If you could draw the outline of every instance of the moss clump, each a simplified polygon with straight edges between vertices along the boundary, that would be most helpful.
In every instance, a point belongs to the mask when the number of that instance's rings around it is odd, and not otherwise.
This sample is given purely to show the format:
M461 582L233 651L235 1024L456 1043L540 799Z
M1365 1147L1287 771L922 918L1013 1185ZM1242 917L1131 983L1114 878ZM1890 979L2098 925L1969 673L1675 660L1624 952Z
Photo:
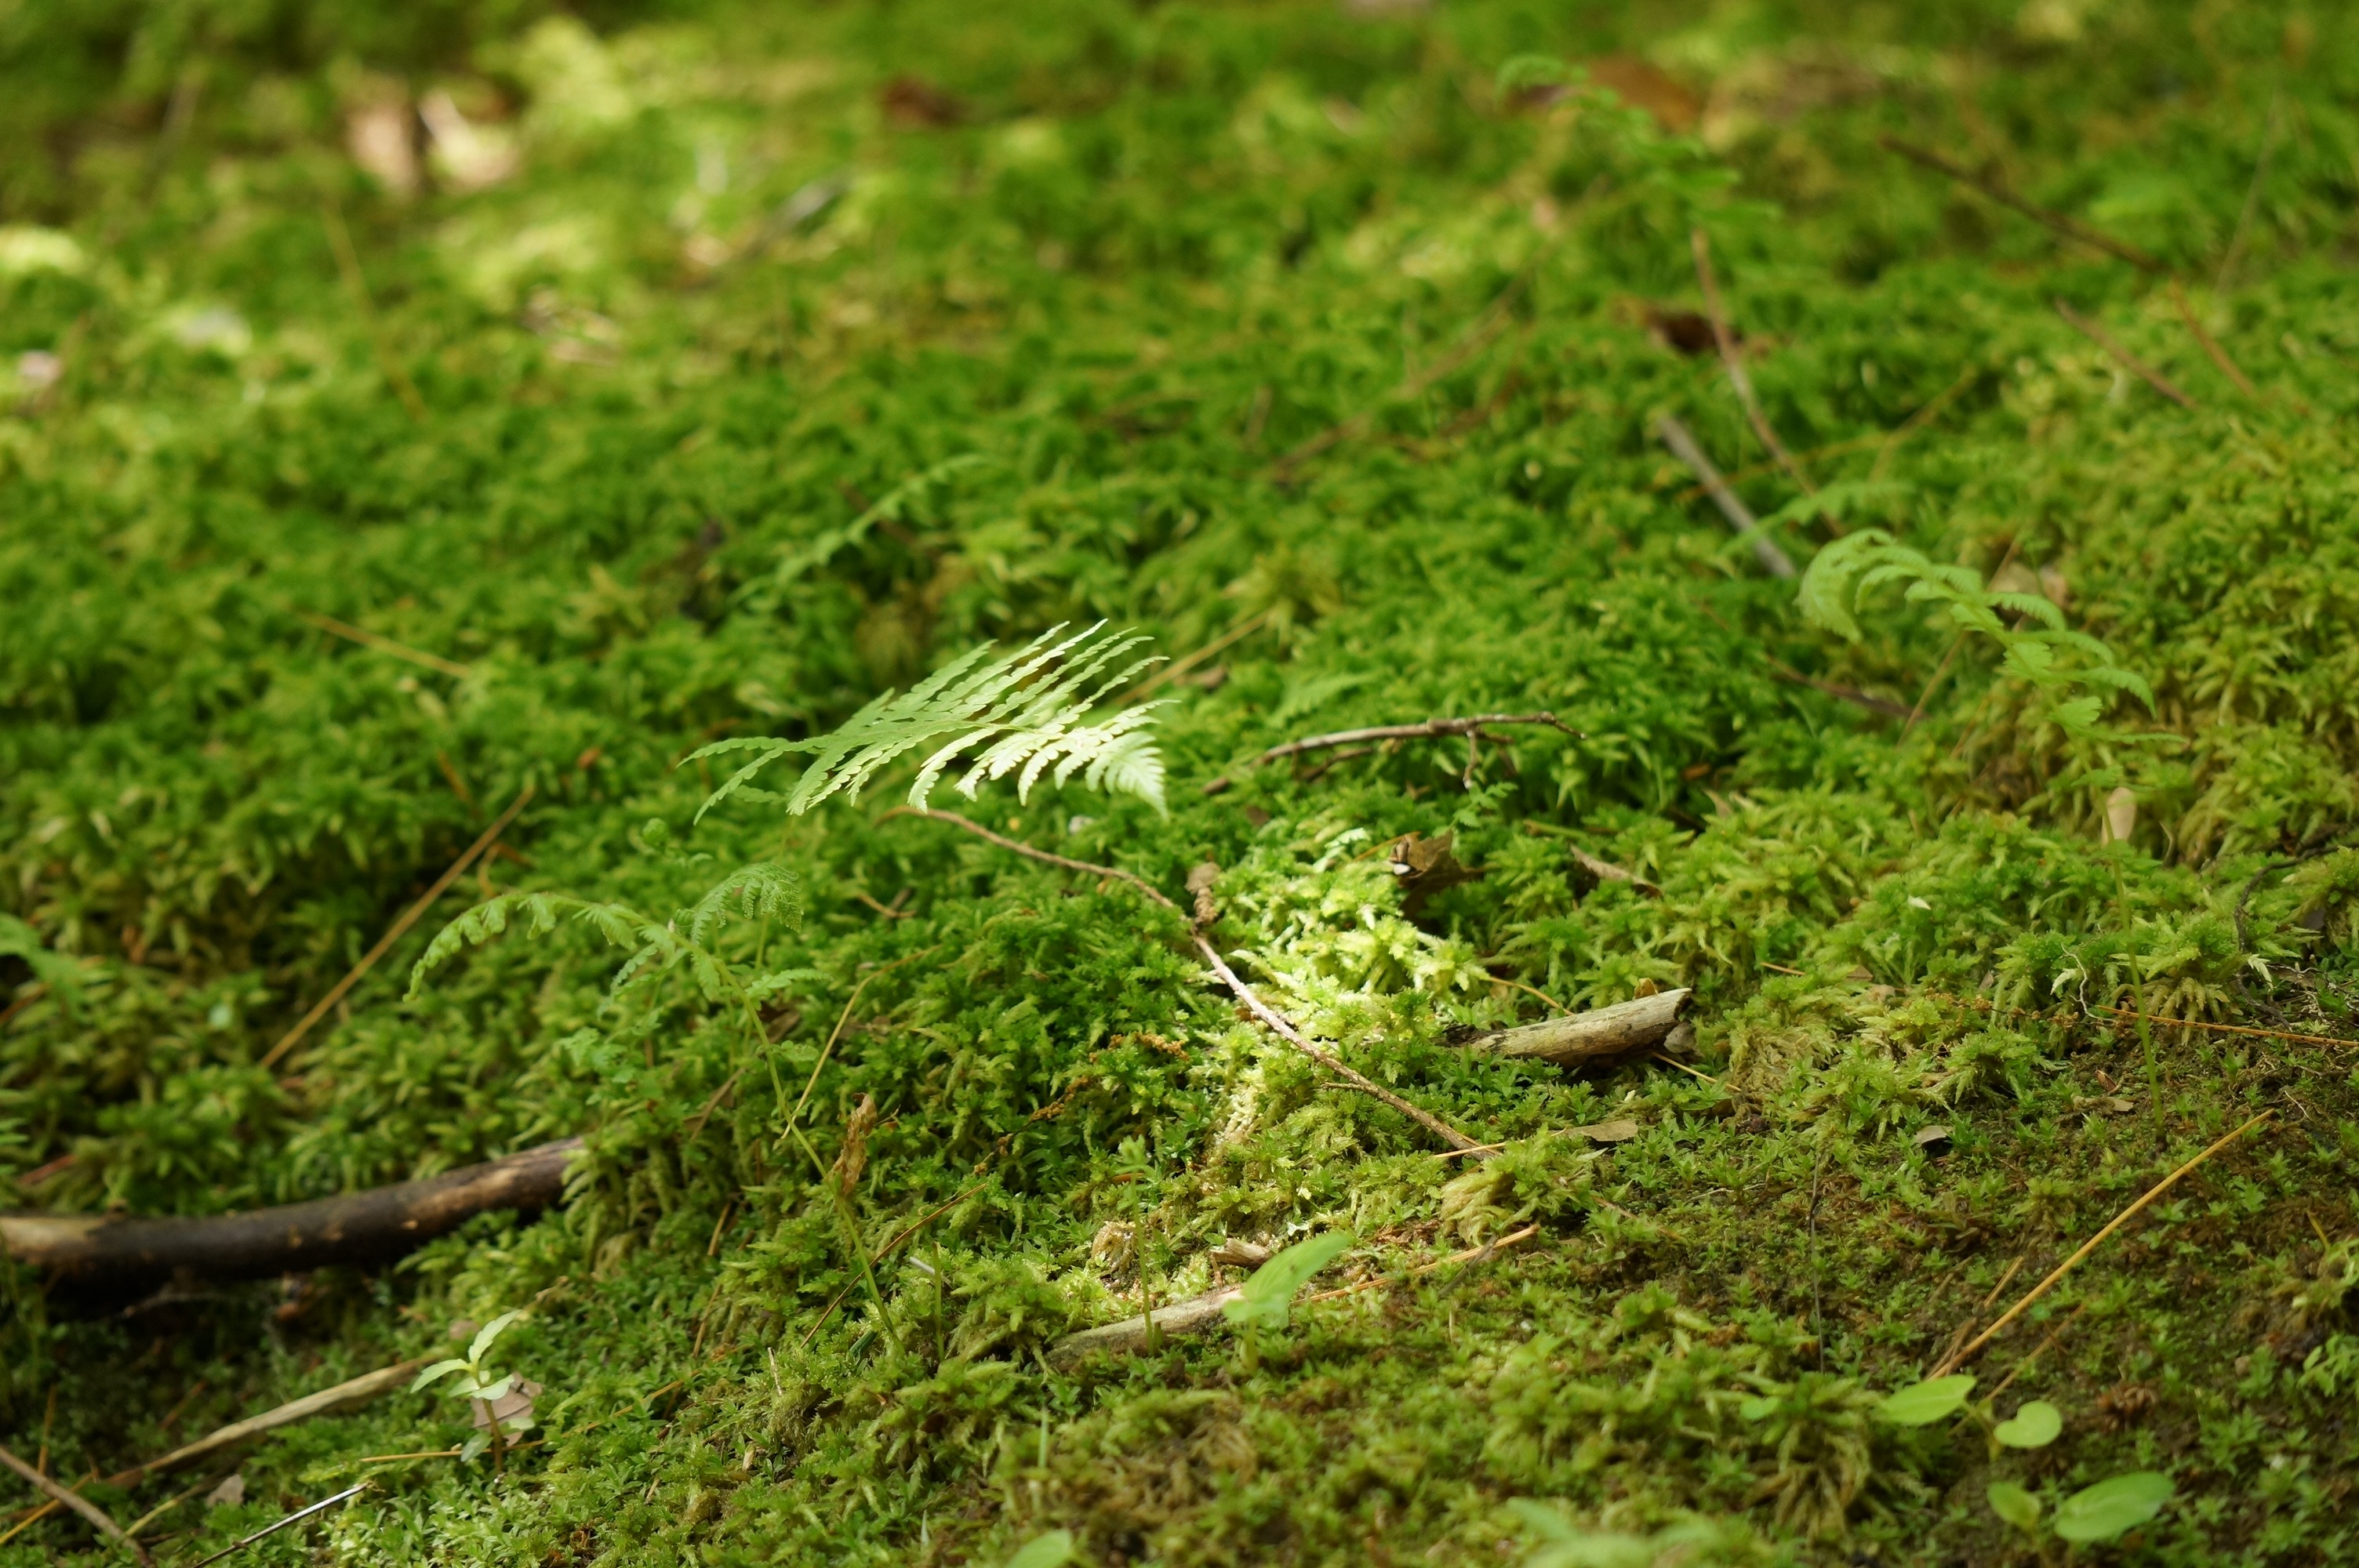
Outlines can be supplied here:
M1984 1500L1994 1478L2056 1501L2108 1475L2167 1472L2177 1498L2115 1550L2151 1563L2331 1557L2351 1530L2351 1066L2359 561L2345 416L2359 333L2343 274L2359 45L2295 6L1593 7L1573 18L1491 0L1450 6L896 8L430 6L396 26L332 3L245 14L20 5L0 56L0 1173L43 1210L207 1214L403 1179L581 1131L577 1195L537 1222L485 1215L386 1270L171 1293L126 1316L71 1317L20 1272L0 1274L0 1442L97 1476L516 1308L498 1368L536 1384L534 1447L459 1463L466 1418L423 1392L278 1433L244 1459L245 1501L164 1513L146 1532L189 1560L364 1476L365 1500L250 1551L399 1563L992 1563L1057 1528L1093 1563L1494 1562L1592 1526L1694 1562L1995 1561L2028 1548ZM1106 620L1157 639L1165 797L988 784L970 815L1003 836L1211 903L1207 934L1251 984L1364 1075L1501 1151L1473 1167L1241 1016L1189 945L1187 914L922 818L884 816L921 759L800 816L746 792L699 817L741 737L814 738L974 649ZM1234 1281L1246 1250L1345 1227L1362 1239L1283 1333L1206 1334L1052 1371L1054 1338ZM2149 1208L1973 1363L1997 1409L1903 1430L1878 1411L2169 1169L2264 1108L2277 1114ZM1693 1054L1570 1076L1465 1050L1482 1030L1692 986ZM1664 412L1686 423L1789 557L1906 568L1811 620L1649 433ZM501 842L289 1056L271 1045L526 785L537 793ZM1444 715L1549 712L1546 725L1254 764L1288 739ZM2150 276L1883 149L1922 144L2162 263ZM1701 316L1698 231L1754 395L1812 488L1770 457ZM2036 1396L2064 1412L2060 1441L1995 1460L1977 1422ZM0 1563L97 1560L84 1526L50 1518L0 1544ZM435 930L478 905L518 917L404 991ZM1473 877L1404 877L1386 849L1414 833ZM159 1479L90 1494L127 1521L177 1495ZM2183 394L2175 401L2056 311L2059 299Z

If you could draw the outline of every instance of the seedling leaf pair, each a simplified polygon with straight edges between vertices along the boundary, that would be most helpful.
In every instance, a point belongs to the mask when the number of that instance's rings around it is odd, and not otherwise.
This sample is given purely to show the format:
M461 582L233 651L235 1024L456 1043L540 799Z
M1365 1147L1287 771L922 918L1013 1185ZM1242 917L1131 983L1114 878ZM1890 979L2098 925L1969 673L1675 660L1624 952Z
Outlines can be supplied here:
M1223 1314L1238 1326L1283 1328L1289 1321L1290 1304L1295 1294L1326 1265L1353 1244L1355 1238L1350 1232L1328 1232L1283 1249L1265 1262L1245 1284L1240 1297L1224 1304Z

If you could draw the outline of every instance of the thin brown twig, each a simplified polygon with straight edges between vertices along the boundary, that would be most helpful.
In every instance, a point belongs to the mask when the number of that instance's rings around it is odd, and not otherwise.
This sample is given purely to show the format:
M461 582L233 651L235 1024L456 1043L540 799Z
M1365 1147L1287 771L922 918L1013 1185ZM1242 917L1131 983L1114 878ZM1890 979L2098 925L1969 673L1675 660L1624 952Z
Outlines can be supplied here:
M1310 1041L1266 1004L1228 966L1200 928L1191 928L1194 944L1216 974L1261 1022L1291 1045L1353 1087L1380 1099L1459 1149L1473 1149L1476 1141L1364 1076ZM1182 913L1175 902L1135 873L1051 854L995 833L960 815L906 806L886 813L879 820L905 815L951 824L1021 856L1087 874L1123 881L1139 889L1154 902L1177 914Z
M1406 1099L1369 1079L1306 1038L1236 976L1201 930L1194 932L1194 944L1216 974L1264 1024L1300 1053L1320 1064L1356 1088L1377 1098L1423 1126L1454 1148L1470 1152L1481 1147L1476 1141Z
M1495 725L1547 725L1580 740L1585 736L1563 723L1551 712L1538 712L1522 715L1487 714L1459 718L1429 719L1421 723L1365 728L1304 738L1268 749L1255 759L1256 767L1319 749L1408 739L1457 737L1476 738L1483 727Z
M961 1193L905 1227L874 1254L870 1260L870 1265L884 1261L903 1244L933 1220L981 1189L986 1184L979 1180ZM821 1316L800 1342L800 1347L807 1348L832 1316L856 1281L847 1283L825 1307Z
M1656 433L1665 445L1693 473L1740 539L1749 540L1757 563L1774 577L1789 579L1797 575L1791 558L1764 532L1762 524L1727 483L1683 423L1667 414L1656 419Z
M422 651L332 617L306 610L295 609L290 611L299 618L321 629L380 652L439 672L461 678L472 674L471 666ZM459 784L446 757L437 753L448 775L452 779L454 790L465 798L464 789Z
M2280 1040L2288 1042L2351 1047L2359 1045L2359 1042L2343 1038L2248 1026L2217 1023L2195 1020L2181 1020L2164 1017L2151 1020L2157 1026L2191 1029ZM2135 1011L2099 1004L2088 1007L2088 1012L2125 1021L2134 1021L2137 1015Z
M1305 461L1368 428L1383 407L1414 397L1453 373L1490 344L1544 261L1577 226L1566 222L1558 237L1548 242L1502 290L1482 314L1463 330L1456 343L1424 368L1406 377L1372 406L1351 416L1273 460L1268 471L1271 477L1284 481Z
M1176 660L1168 663L1118 700L1125 704L1146 696L1205 659L1225 649L1263 626L1273 613L1266 610L1247 618L1208 643Z
M849 1022L859 998L873 980L934 949L929 948L917 953L908 954L861 978L851 993L814 1065L811 1075L779 1135L780 1144L792 1133L815 1088L821 1074Z
M403 913L353 968L269 1050L257 1065L267 1071L299 1045L313 1027L364 979L399 939L490 847L536 794L536 785L527 782L507 807L414 904Z
M2248 397L2259 402L2260 395L2254 384L2194 313L2183 289L2176 278L2169 284L2169 291L2181 320L2216 367Z
M1816 494L1815 487L1777 435L1761 406L1723 308L1711 259L1709 238L1700 225L1690 230L1691 252L1707 313L1724 369L1753 428L1777 464L1806 494Z
M2138 376L2158 392L2184 408L2196 411L2201 406L2159 372L2138 359L2094 320L2082 315L2060 297L2053 301L2054 308L2066 322L2104 350L2121 365Z
M2282 88L2272 96L2266 121L2263 140L2251 181L2213 286L2215 293L2226 292L2242 256L2249 231L2257 210L2278 138Z
M1386 1274L1304 1297L1299 1303L1304 1306L1354 1294L1410 1280L1451 1265L1479 1260L1521 1243L1539 1234L1540 1225L1531 1224L1513 1233L1415 1267L1397 1274Z
M1920 407L1884 439L1869 475L1871 481L1880 479L1900 445L1930 421L1976 378L1980 367L1969 365L1949 385Z
M363 1482L294 1512L199 1562L193 1568L201 1568L228 1556L256 1541L370 1489L372 1483Z
M2118 1215L1959 1352L1952 1353L1929 1376L1942 1377L1967 1360L2048 1292L2123 1225L2148 1206L2189 1173L2274 1113L2265 1109L2185 1162Z
M957 826L1007 850L1040 861L1090 875L1123 881L1137 888L1153 901L1177 912L1180 906L1142 878L1123 869L1099 865L1055 855L1001 835L959 814L908 806L892 808L880 816L878 822L906 816Z
M1571 1011L1546 993L1529 985L1512 979L1485 971L1487 978L1494 982L1517 989L1546 1003L1560 1014L1568 1014Z
M2088 1310L2089 1303L2084 1301L2037 1346L2010 1370L2006 1377L1984 1398L1993 1401L2004 1392L2049 1349L2052 1347L2068 1329Z
M414 422L424 423L429 411L418 388L384 330L356 252L339 210L332 198L322 203L323 222L340 273L363 317L383 373Z
M1965 185L2067 237L2092 247L2146 272L2159 274L2169 270L2165 264L2143 251L2071 217L2031 202L2001 182L1978 175L1939 154L1885 134L1877 139L1886 149Z
M83 1518L104 1538L128 1549L144 1564L151 1561L145 1549L126 1536L104 1510L37 1470L5 1447L0 1447L0 1464L49 1497L52 1500Z

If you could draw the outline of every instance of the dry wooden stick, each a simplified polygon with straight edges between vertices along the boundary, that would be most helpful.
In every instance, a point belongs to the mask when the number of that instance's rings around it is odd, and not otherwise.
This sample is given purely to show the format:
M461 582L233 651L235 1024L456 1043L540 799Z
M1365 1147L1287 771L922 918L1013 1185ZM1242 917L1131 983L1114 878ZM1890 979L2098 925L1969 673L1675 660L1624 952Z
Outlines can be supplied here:
M2189 1173L2274 1113L2265 1109L2186 1162L2128 1206L1960 1351L1954 1352L1928 1376L1936 1378L1946 1375L1976 1353L2049 1291L2116 1230L2158 1198Z
M1119 699L1125 703L1143 697L1205 659L1220 652L1257 630L1268 621L1271 611L1264 611L1249 617L1210 643L1178 659L1167 664Z
M1690 239L1695 268L1722 362L1754 429L1778 465L1806 494L1815 494L1815 487L1778 437L1761 406L1723 307L1711 259L1708 236L1701 226L1691 229Z
M1436 1117L1364 1076L1306 1038L1234 974L1200 928L1193 933L1194 944L1213 971L1264 1024L1300 1053L1330 1070L1354 1087L1374 1097L1423 1126L1454 1148L1471 1152L1483 1146Z
M1691 470L1739 537L1749 540L1757 563L1774 577L1789 579L1797 575L1792 559L1762 531L1762 524L1730 487L1684 425L1668 413L1656 420L1657 437Z
M373 1483L363 1482L300 1509L238 1541L198 1563L193 1568L201 1568L228 1556L256 1541L370 1489Z
M2343 1038L2255 1027L2216 1023L2201 1021L2154 1018L2150 1021L2158 1026L2190 1029L2279 1040L2295 1043L2350 1047L2359 1045L2359 1042ZM2133 1011L2094 1004L2088 1009L2091 1013L2133 1022L2138 1015Z
M2216 340L2203 326L2192 309L2179 281L2172 279L2169 289L2183 323L2213 362L2246 396L2259 401L2260 395L2254 384Z
M1430 719L1420 723L1364 728L1310 737L1271 748L1254 759L1256 767L1319 749L1411 739L1463 736L1472 746L1480 737L1482 728L1493 725L1541 725L1552 727L1578 740L1586 737L1564 724L1552 713L1544 711L1522 715L1487 714L1458 718Z
M323 222L342 279L361 312L382 372L413 422L424 423L429 412L420 394L384 331L356 253L340 211L332 199L322 203Z
M41 1473L5 1447L0 1447L0 1464L64 1507L82 1516L104 1538L129 1550L143 1565L152 1561L144 1548L125 1535L104 1510Z
M1563 1065L1572 1065L1658 1045L1674 1028L1691 990L1680 988L1571 1015L1495 1032L1471 1042L1468 1048L1515 1059L1543 1060Z
M2144 380L2155 390L2184 408L2196 411L2201 405L2158 371L2139 360L2096 322L2082 315L2060 297L2053 301L2054 308L2065 321L2103 349L2121 365Z
M465 677L472 674L471 666L418 649L330 616L297 608L291 611L299 619L331 633L414 664L453 676ZM453 785L454 791L466 797L446 756L438 752L438 759Z
M419 900L403 914L357 964L266 1053L257 1065L266 1071L297 1047L314 1026L364 978L390 948L492 845L533 796L537 786L527 782L508 806Z
M1415 1267L1397 1275L1383 1275L1302 1298L1302 1306L1335 1299L1416 1278L1451 1265L1476 1260L1519 1244L1539 1234L1541 1227L1535 1223L1510 1234Z
M1178 912L1180 906L1147 881L1134 873L1117 868L1098 865L1055 855L1003 836L959 814L917 806L897 806L881 815L878 822L906 816L957 826L1006 849L1034 860L1097 877L1123 881L1140 890L1154 902Z
M582 1141L574 1137L435 1177L321 1200L228 1215L179 1218L118 1219L94 1216L0 1216L0 1247L17 1261L53 1274L60 1287L78 1293L143 1288L184 1270L200 1275L232 1278L265 1276L337 1262L371 1260L408 1251L484 1211L549 1208L561 1198L565 1168Z
M1985 1400L1994 1400L2008 1388L2049 1349L2052 1347L2068 1329L2088 1310L2088 1303L2084 1301L2038 1346L2015 1367L2001 1382L1985 1396Z
M2169 270L2163 263L2139 249L2064 214L2035 204L2002 183L1973 173L1940 154L1885 134L1877 138L1885 148L1973 189L2063 235L2094 248L2143 271L2159 274Z
M1451 347L1425 368L1405 378L1373 407L1362 410L1295 447L1270 464L1269 475L1283 481L1304 461L1367 428L1381 406L1417 396L1432 384L1455 372L1490 343L1538 269L1576 226L1568 222L1557 236L1542 246Z
M1259 1020L1295 1048L1351 1084L1412 1119L1458 1149L1474 1149L1476 1141L1362 1075L1305 1038L1235 975L1199 928L1192 929L1193 943L1218 977ZM908 815L955 825L1013 852L1053 865L1095 876L1124 881L1139 889L1154 902L1177 914L1182 913L1176 903L1135 873L1051 854L995 833L960 815L917 807L897 807L884 816Z
M1903 442L1930 421L1957 395L1972 384L1978 373L1978 367L1970 365L1946 387L1915 412L1900 426L1884 438L1869 474L1870 481L1881 479L1893 456Z

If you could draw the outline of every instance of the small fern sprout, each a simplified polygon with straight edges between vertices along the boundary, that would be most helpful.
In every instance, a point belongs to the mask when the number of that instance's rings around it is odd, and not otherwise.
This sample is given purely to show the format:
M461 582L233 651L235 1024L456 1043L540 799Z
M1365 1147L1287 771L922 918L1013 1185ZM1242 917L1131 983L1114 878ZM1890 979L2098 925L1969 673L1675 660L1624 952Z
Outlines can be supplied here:
M965 770L953 787L972 800L983 784L1014 774L1021 800L1045 774L1060 786L1078 774L1090 788L1137 796L1164 813L1164 762L1148 731L1164 702L1145 703L1092 719L1094 710L1159 658L1136 652L1149 641L1142 633L1107 632L1103 622L1069 637L1062 623L1010 654L991 659L992 643L969 652L905 693L887 692L864 707L831 735L796 741L772 737L738 737L711 743L682 760L752 752L702 804L698 817L732 795L784 804L789 815L801 815L841 791L853 799L890 763L925 749L908 800L922 808L944 773L964 757ZM754 786L754 778L775 761L799 753L813 758L791 789L782 794Z
M2127 693L2153 710L2154 696L2145 677L2119 664L2104 642L2065 626L2062 610L2042 595L1989 589L1976 572L1963 567L1940 563L1878 529L1869 528L1847 535L1818 551L1799 587L1799 603L1806 622L1853 642L1861 639L1854 606L1872 590L1887 583L1905 583L1908 601L1942 606L1960 633L1977 633L1998 643L2006 671L2050 698L2049 716L2068 732L2080 736L2093 730L2113 693Z

